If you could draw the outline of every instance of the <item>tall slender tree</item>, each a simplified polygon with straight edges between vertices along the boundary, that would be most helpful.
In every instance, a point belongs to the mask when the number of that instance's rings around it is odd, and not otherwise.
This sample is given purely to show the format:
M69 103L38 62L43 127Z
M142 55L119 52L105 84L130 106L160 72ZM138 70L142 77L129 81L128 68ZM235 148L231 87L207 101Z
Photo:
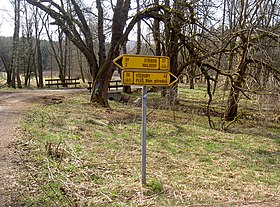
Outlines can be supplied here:
M10 66L11 68L11 72L12 78L10 83L7 83L14 88L15 88L18 86L20 88L22 87L19 72L19 43L20 25L20 0L14 0L14 11L15 17L14 22L14 26L13 45L13 53Z

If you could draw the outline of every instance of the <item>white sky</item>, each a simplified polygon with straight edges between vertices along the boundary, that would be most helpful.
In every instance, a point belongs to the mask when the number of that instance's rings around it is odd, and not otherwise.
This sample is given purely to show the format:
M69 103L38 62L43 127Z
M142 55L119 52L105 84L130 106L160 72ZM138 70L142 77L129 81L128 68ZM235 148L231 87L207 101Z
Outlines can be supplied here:
M11 37L13 36L14 28L14 9L12 3L14 0L0 0L0 36L7 36ZM133 36L133 32L132 30L130 37L130 38L134 39L136 38L131 38L135 36L134 34ZM88 2L86 0L84 1Z
M13 31L14 27L13 16L14 16L13 11L13 7L9 0L1 0L0 3L0 36L13 36Z

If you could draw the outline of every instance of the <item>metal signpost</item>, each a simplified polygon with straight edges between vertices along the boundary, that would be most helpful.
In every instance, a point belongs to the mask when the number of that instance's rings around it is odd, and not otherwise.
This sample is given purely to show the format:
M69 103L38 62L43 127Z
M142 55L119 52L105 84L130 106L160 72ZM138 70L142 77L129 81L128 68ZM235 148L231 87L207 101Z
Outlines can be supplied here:
M146 120L147 102L147 86L143 86L142 89L142 180L141 180L143 185L146 185L146 122L147 124Z
M150 56L134 55L124 54L119 56L113 60L114 64L122 69L122 81L123 85L139 85L143 86L142 89L142 184L146 186L146 128L147 120L146 122L147 100L147 86L169 86L175 83L178 79L176 76L169 72L170 66L170 62L169 57L161 56Z

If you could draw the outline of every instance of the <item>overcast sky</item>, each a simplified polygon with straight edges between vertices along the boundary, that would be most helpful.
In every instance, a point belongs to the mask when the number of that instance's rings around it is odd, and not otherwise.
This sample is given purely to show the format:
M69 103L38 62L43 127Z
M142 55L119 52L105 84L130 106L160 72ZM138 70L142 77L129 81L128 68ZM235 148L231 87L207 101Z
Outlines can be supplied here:
M0 0L0 36L8 36L12 37L13 36L14 28L14 9L12 4L10 3L15 0ZM129 39L136 39L135 31L132 31L130 35ZM90 0L91 4L89 5L92 5L92 0ZM86 2L87 2L87 0L83 0Z
M14 29L13 23L14 25L13 18L13 7L9 0L1 0L0 3L0 36L13 36L13 27Z

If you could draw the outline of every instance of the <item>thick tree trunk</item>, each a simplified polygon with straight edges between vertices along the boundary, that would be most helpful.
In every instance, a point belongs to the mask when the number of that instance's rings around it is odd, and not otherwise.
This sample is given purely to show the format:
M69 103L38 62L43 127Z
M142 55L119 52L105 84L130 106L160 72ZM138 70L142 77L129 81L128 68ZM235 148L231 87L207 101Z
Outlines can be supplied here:
M113 61L109 61L107 64L109 65L104 65L104 68L99 69L102 70L104 70L99 78L97 79L96 80L93 85L94 85L93 91L91 95L91 102L97 103L98 104L104 107L109 107L108 98L108 88L111 78L113 74L113 67L114 69Z
M234 120L234 119L237 115L238 103L239 93L240 91L234 88L231 88L228 101L227 103L228 103L225 115L225 119L226 121L230 121Z
M194 79L191 75L189 78L189 87L190 89L194 89Z
M12 74L10 70L7 70L7 85L10 86L12 81Z
M178 41L179 43L179 38L178 34L180 34L181 24L180 19L176 16L174 16L172 22L172 27L169 29L171 30L170 37L168 44L167 54L169 55L170 59L170 72L174 74L175 75L179 75L177 74L178 70L178 60L179 50L179 46ZM176 97L177 99L177 88L171 87L169 87L167 91L166 98L167 103L172 104L172 106L175 102ZM178 1L174 2L174 9L180 10L180 3L181 2Z
M195 72L195 68L193 68L197 66L191 66L191 70L190 68L188 79L189 77L189 87L190 89L194 89L194 84Z
M238 64L237 77L235 81L233 81L231 89L229 95L226 108L224 117L226 121L232 121L237 116L238 108L239 95L242 87L245 80L245 74L247 67L248 62L247 61L246 57L247 53L247 48L245 47L241 53L240 56Z
M128 13L130 5L130 0L118 0L116 4L114 15L113 14L112 33L111 44L106 61L99 69L94 82L94 86L93 91L91 97L91 101L99 104L105 107L109 107L107 98L108 94L108 87L115 67L113 64L113 59L119 55L120 47L120 41L123 36L123 31L128 17Z

